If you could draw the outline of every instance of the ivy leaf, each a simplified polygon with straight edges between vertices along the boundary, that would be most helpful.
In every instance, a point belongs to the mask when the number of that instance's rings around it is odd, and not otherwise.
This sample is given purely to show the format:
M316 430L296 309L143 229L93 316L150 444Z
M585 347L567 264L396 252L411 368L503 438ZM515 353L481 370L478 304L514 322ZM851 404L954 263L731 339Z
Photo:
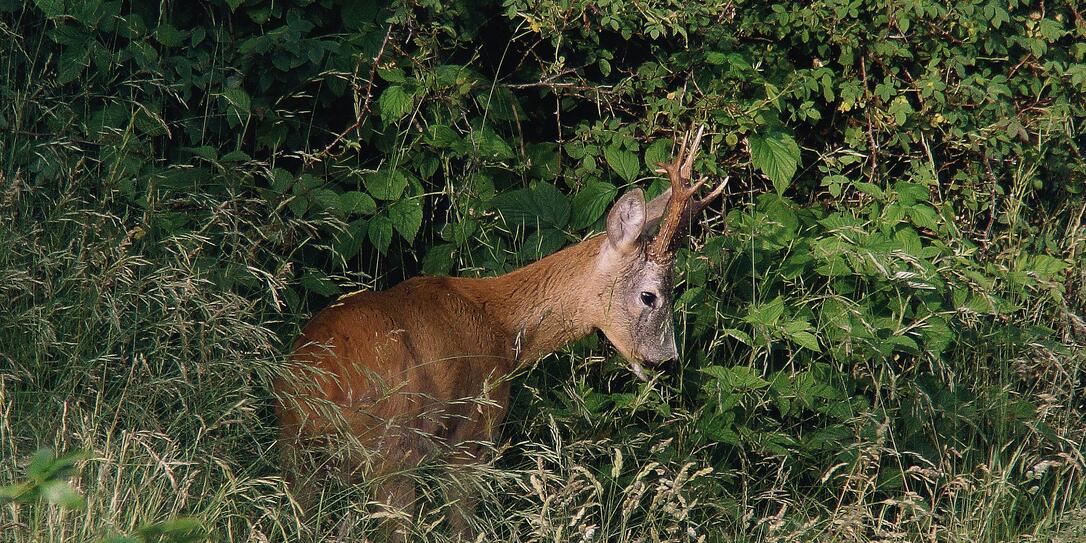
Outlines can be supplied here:
M606 210L608 205L613 201L617 193L617 188L610 183L599 181L589 181L582 190L575 195L572 202L572 213L569 226L574 229L582 229L592 225L601 217Z
M633 182L636 178L640 168L639 159L636 154L627 151L616 145L611 145L604 150L604 155L607 162L612 169L627 182Z
M422 202L420 198L408 198L397 201L388 208L388 213L389 219L395 229L406 241L410 242L414 240L422 224L423 216Z
M387 88L380 96L378 105L381 116L385 121L391 122L401 119L411 111L413 107L413 101L411 96L399 85L394 85Z
M780 131L776 131L761 135L753 134L748 137L753 164L764 173L772 182L778 194L783 193L789 186L799 164L800 152L798 145L791 135Z
M369 175L365 177L364 182L367 190L372 197L382 200L396 200L400 198L404 190L409 183L406 175L399 170L383 170Z
M369 222L367 235L369 239L381 254L386 254L391 242L394 228L392 223L386 216L376 216Z

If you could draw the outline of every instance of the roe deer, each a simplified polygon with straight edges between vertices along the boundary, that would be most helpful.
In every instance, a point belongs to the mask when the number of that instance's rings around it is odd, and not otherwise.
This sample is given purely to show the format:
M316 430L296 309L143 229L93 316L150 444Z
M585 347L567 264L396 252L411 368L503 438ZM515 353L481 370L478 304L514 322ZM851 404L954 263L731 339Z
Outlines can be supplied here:
M686 227L707 204L722 193L724 182L703 199L694 198L705 179L691 185L691 171L704 128L698 130L687 154L687 133L673 162L659 165L671 182L668 191L646 204L641 188L624 193L608 212L605 235L595 236L508 274L484 278L416 277L382 292L363 292L347 295L311 318L294 345L292 369L275 383L276 410L281 428L285 470L299 496L305 498L304 473L295 473L298 447L336 440L338 429L378 460L371 473L381 477L378 499L405 510L413 510L415 483L398 473L440 446L456 448L451 462L465 462L481 454L479 442L489 440L509 405L509 374L593 330L601 330L622 355L639 378L646 379L642 365L677 358L672 312L672 290L675 249ZM350 451L340 465L348 479L364 460ZM454 531L467 532L463 511L454 510L449 519ZM461 496L460 503L470 512L471 496ZM484 397L483 403L465 400Z

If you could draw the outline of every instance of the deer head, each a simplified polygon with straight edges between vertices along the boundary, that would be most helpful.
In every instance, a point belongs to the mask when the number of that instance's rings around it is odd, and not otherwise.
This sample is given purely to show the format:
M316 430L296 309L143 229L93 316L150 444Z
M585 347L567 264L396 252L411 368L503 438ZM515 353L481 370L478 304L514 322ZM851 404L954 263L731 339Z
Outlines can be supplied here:
M705 129L700 127L687 153L689 133L684 137L673 163L660 163L657 172L667 174L671 187L658 197L646 204L642 189L634 189L624 194L613 206L607 217L606 239L600 252L598 267L605 280L603 290L599 293L602 309L601 323L597 325L621 354L629 361L632 371L643 380L647 380L641 363L657 363L677 358L677 352L672 312L673 270L678 241L688 229L690 223L706 206L723 192L727 179L707 196L700 199L694 197L707 178L691 183L692 168ZM654 237L651 233L658 223L660 228Z

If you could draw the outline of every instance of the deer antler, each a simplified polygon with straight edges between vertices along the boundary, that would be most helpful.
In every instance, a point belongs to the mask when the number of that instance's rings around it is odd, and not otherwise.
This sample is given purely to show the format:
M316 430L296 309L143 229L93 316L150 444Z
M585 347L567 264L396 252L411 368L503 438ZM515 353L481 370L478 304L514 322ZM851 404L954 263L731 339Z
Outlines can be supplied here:
M705 126L701 126L694 137L690 152L686 152L690 132L684 135L679 151L672 163L658 163L659 168L656 172L666 174L670 181L672 192L658 232L647 249L648 259L660 263L671 262L674 258L678 236L685 231L689 224L708 204L721 195L727 184L727 178L706 197L699 199L694 198L698 190L709 178L703 177L691 186L690 182L693 163L699 149Z

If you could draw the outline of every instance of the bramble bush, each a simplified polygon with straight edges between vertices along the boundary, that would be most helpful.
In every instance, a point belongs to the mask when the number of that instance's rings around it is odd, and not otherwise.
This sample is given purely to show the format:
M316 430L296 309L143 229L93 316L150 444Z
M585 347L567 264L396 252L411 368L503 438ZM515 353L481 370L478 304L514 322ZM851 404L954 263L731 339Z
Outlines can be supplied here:
M329 491L328 514L310 522L299 516L277 475L269 384L304 318L348 289L386 287L419 273L479 275L505 273L601 230L605 211L618 194L636 184L656 194L665 184L652 172L688 126L705 123L712 135L696 169L730 181L728 192L679 256L676 312L682 356L639 383L596 336L582 341L517 376L512 411L490 458L465 475L484 497L474 520L489 540L544 540L1069 540L1084 536L1084 280L1086 21L1077 2L877 0L726 2L534 0L466 1L212 0L198 4L0 0L0 104L0 485L22 480L21 462L40 447L92 451L74 479L88 499L79 512L4 505L3 540L58 540L124 533L178 516L195 516L221 540L323 539L368 534L396 511L375 513L364 488ZM440 491L425 492L416 537L442 541ZM424 467L419 484L438 487Z

